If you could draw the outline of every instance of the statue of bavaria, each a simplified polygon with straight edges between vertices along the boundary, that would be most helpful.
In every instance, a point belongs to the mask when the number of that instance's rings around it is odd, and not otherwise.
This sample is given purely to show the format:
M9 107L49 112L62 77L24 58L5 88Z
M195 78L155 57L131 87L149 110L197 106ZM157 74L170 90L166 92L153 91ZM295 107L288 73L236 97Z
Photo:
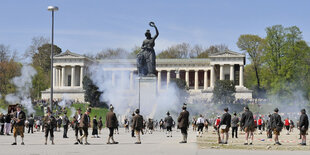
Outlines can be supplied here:
M151 35L150 30L146 30L145 35L146 39L143 42L141 49L142 49L137 55L137 65L139 76L152 76L152 77L156 76L156 56L154 48L155 44L155 41L159 34L158 30L154 22L150 22L149 24L150 26L155 28L156 34L153 38Z

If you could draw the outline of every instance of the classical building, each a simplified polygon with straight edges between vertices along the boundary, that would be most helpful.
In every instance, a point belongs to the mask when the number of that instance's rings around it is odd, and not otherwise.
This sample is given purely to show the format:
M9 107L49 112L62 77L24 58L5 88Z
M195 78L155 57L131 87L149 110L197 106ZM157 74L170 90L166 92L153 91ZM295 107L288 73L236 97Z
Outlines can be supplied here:
M236 88L236 93L235 95L237 99L252 99L252 91L244 87L243 82L244 81L243 76L245 61L246 59L244 54L230 51L223 52L214 54L205 59L156 59L157 79L157 91L165 91L170 84L172 78L180 78L186 81L192 99L203 99L210 100L212 96L212 91L216 80L230 80L234 81ZM137 74L136 59L120 59L98 60L94 60L78 54L73 53L67 50L67 51L58 55L54 56L54 66L53 70L54 76L53 80L54 82L54 98L67 98L84 102L84 93L82 79L88 72L88 67L94 64L102 64L105 66L104 71L111 73L111 81L113 85L118 82L116 76L122 76L122 72L129 76L128 90L135 90L135 76ZM42 91L42 99L49 99L50 95L50 89Z

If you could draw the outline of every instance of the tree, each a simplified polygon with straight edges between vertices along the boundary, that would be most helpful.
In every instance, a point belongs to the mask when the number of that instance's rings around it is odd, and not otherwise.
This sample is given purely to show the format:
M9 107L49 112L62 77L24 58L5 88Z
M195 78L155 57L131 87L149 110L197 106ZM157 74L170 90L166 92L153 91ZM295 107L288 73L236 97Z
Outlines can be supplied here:
M99 89L93 82L89 77L85 76L84 75L83 82L83 88L85 91L85 101L89 102L91 107L92 107L106 106L107 105L102 102L100 102L100 97L103 92L99 91Z
M157 55L157 58L161 59L165 59L182 58L189 58L190 45L187 43L182 43L180 44L174 45L169 47Z
M10 93L14 93L15 91L15 85L12 84L11 81L12 78L20 74L20 72L21 64L17 63L15 60L15 56L14 52L12 55L12 52L9 47L2 44L0 44L0 93L2 96Z
M212 102L216 103L225 104L230 104L234 102L235 100L235 93L236 91L235 86L233 81L227 80L217 80L215 83L215 85L213 91Z
M49 39L42 36L36 36L38 37L33 37L32 40L31 44L32 43L27 49L24 55L25 57L29 57L32 58L35 54L39 52L39 50L38 52L39 47L44 46L42 45L47 44L49 43Z
M44 73L46 73L50 72L51 66L50 68L51 62L51 44L44 44L38 48L38 52L34 54L32 58L32 62L34 66L39 66L43 69ZM56 55L61 53L63 51L57 46L55 44L53 50L54 48L53 54Z
M94 57L97 59L125 59L129 57L129 53L124 49L120 48L112 49L113 48L109 48L107 49L100 51L102 52L96 53L98 54Z
M186 81L182 79L178 78L175 78L171 79L172 82L176 84L177 87L181 90L187 90L188 88L186 84Z
M263 40L263 39L256 35L253 35L247 34L245 35L241 35L238 40L237 45L241 50L247 52L253 65L256 77L257 85L258 88L260 88L260 82L259 69L261 65L262 48Z
M45 74L43 70L40 66L34 66L35 70L36 68L37 74L33 77L32 81L31 98L34 99L39 99L41 96L41 91L46 90L48 87L49 89L50 84L50 80L48 80L50 76L48 75L50 74Z

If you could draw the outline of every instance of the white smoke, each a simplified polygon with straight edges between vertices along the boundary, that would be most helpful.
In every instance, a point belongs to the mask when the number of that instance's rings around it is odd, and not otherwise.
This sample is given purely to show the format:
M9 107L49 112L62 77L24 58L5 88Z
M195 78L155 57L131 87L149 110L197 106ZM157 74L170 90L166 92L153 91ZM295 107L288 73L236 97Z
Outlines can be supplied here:
M139 96L138 80L138 76L134 74L132 78L134 82L133 89L130 89L130 71L120 71L120 68L131 68L136 66L129 65L127 66L123 65L123 66L100 63L99 64L95 64L89 67L90 78L91 78L95 85L99 87L99 90L103 92L101 96L100 100L105 102L109 105L111 104L115 107L115 112L120 115L122 119L127 118L134 110L138 108ZM181 106L183 103L182 98L179 94L179 88L172 83L167 90L166 87L162 87L163 91L152 93L140 92L141 94L140 98L141 104L141 114L148 118L152 118L159 119L165 117L167 111L173 111L177 112L181 111ZM108 70L112 68L117 70L114 73ZM145 90L149 88L141 88L141 90ZM112 80L112 76L114 76L114 80ZM129 63L123 63L126 64L131 64Z
M58 104L59 106L63 108L67 107L71 107L72 101L71 103L71 99L68 95L64 94L62 99Z
M70 118L74 117L75 113L76 113L76 109L73 107L70 108L71 112Z
M25 108L27 109L28 114L34 113L36 111L34 111L30 96L30 92L32 87L32 79L37 73L35 69L31 66L27 65L24 65L21 69L21 75L13 78L11 81L16 87L16 93L12 94L9 94L5 96L5 100L10 104L14 104L19 103Z

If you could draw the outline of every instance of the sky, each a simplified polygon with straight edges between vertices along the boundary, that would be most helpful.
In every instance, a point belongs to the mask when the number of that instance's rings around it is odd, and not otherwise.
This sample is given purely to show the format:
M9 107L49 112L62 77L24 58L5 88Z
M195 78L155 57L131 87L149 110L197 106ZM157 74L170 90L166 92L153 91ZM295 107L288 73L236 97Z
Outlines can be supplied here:
M155 32L153 28L148 25L149 21L154 21L158 28L160 34L156 41L155 51L158 52L172 45L185 42L193 45L198 44L204 47L209 47L210 45L225 44L232 50L237 52L241 52L236 45L239 36L243 34L253 34L265 37L265 28L274 25L280 24L286 27L293 26L298 26L303 33L303 37L310 45L310 24L309 20L310 8L310 0L300 0L296 1L290 0L155 0L54 0L0 0L0 44L9 45L11 50L16 50L19 55L22 55L30 45L33 37L42 36L47 38L51 38L51 12L46 10L49 5L59 6L59 11L55 12L55 32L54 43L64 51L69 50L76 53L83 54L94 54L106 48L123 48L130 51L136 46L141 46L146 29L150 29L153 36Z

